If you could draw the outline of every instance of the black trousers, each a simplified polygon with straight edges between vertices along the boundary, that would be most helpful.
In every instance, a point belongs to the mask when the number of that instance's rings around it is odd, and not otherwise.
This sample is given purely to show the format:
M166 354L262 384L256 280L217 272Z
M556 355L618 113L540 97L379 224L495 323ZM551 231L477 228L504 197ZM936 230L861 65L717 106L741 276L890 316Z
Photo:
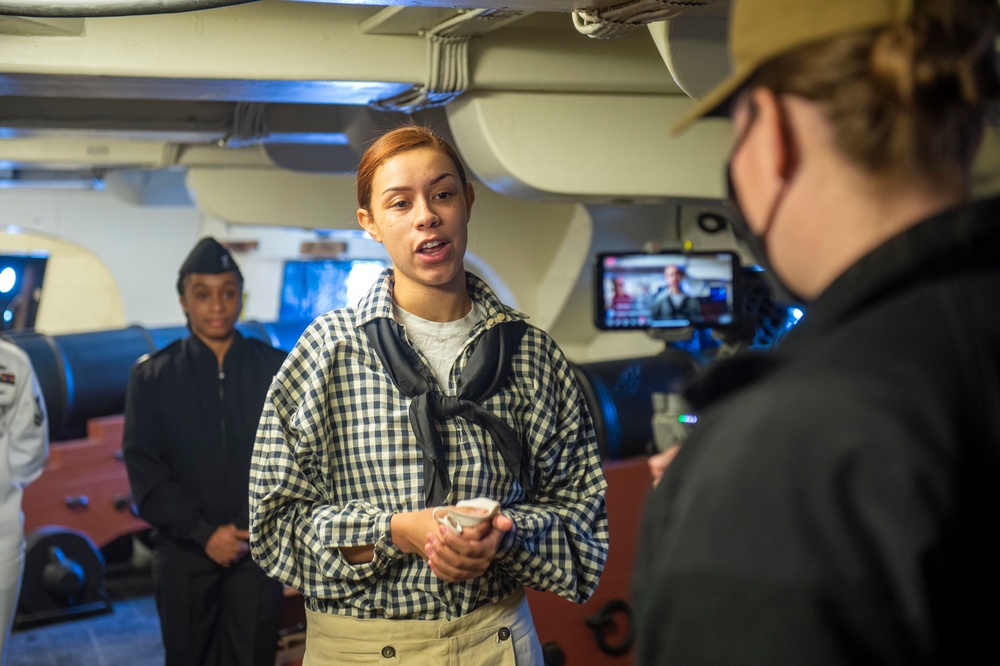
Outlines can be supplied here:
M153 567L156 600L166 657L165 666L273 666L282 607L282 585L276 581L269 579L249 557L228 568L221 567L209 558L197 544L182 544L160 539L156 545Z

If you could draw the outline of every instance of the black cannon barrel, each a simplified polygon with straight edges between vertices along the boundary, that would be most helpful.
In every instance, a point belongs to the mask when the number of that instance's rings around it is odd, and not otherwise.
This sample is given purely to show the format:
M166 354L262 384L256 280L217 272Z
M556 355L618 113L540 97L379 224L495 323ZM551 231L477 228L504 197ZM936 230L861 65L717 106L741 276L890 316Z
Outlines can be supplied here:
M579 364L573 366L593 419L602 458L606 460L617 460L650 453L653 439L652 426L653 409L652 394L679 391L696 378L700 367L693 357L681 350L667 349L659 355Z
M6 332L3 336L24 349L31 359L48 408L50 439L54 442L85 437L88 419L122 413L131 366L141 355L152 353L189 334L187 326L151 328L131 326L123 329L51 336L33 332ZM652 436L652 393L677 391L698 376L699 366L691 356L678 350L669 349L659 355L579 364L573 366L594 420L603 459L615 460L648 453ZM291 349L309 320L273 322L245 321L236 325L243 335L261 340L281 349Z
M33 332L5 332L4 337L22 348L30 358L43 393L48 411L50 440L54 442L85 437L88 419L122 413L130 371L137 359L146 354L152 353L189 334L187 326L149 328L131 326L121 329L51 336ZM310 321L304 320L261 323L257 321L240 322L237 327L243 335L261 340L281 349L290 349Z

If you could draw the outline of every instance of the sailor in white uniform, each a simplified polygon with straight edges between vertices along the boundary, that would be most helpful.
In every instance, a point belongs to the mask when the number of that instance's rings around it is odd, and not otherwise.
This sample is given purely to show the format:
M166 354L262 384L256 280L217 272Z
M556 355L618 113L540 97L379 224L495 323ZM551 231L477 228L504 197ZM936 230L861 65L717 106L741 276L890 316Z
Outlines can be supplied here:
M21 502L23 488L40 475L47 457L48 439L44 401L28 357L19 347L0 339L0 633L0 666L6 663L6 647L9 639L19 591L24 559L23 516Z

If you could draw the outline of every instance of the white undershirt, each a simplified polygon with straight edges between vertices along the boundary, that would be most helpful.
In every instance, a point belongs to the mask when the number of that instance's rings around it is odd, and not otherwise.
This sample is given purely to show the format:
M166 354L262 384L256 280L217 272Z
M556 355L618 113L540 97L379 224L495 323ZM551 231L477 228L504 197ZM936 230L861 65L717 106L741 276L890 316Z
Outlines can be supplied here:
M463 318L449 322L437 322L426 320L404 310L393 301L393 318L404 327L408 338L422 353L427 360L436 379L443 390L449 394L449 375L470 332L477 324L485 318L485 311L481 305L473 301L471 311Z

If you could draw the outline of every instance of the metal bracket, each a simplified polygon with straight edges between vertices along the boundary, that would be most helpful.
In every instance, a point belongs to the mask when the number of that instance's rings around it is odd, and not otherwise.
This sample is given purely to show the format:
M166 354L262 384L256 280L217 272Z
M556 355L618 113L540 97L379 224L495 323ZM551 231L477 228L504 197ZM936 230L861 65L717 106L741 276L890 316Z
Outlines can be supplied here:
M611 7L578 10L572 13L574 25L578 32L594 39L609 39L622 37L639 27L650 23L667 21L694 7L720 2L722 0L631 0Z
M373 101L370 106L378 110L411 113L422 109L445 105L459 96L469 87L470 79L468 56L468 43L474 37L487 33L521 18L531 12L502 9L474 9L464 11L422 32L427 42L427 65L426 82L398 95L385 99Z

